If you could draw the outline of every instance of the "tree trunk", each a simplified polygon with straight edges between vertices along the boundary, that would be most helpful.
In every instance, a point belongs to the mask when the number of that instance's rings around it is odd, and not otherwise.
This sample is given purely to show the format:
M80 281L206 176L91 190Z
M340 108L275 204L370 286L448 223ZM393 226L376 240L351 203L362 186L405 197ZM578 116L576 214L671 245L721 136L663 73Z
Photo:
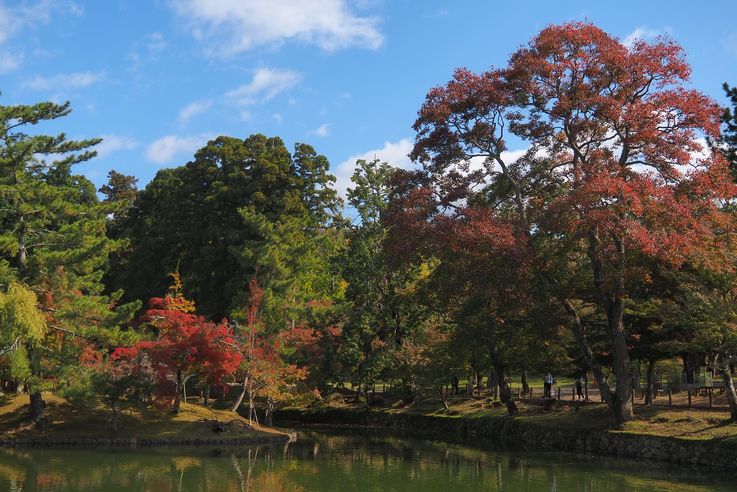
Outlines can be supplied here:
M650 359L648 362L646 378L645 396L644 401L645 405L652 405L653 401L654 380L653 379L654 373L654 369L656 361L654 359Z
M506 381L504 373L504 365L498 364L494 364L495 374L499 390L499 398L505 405L509 416L517 415L518 409L514 401L511 389Z
M729 365L725 357L722 364L720 364L720 371L723 378L726 397L730 408L730 420L737 421L737 393L735 389Z
M40 424L44 418L45 414L45 404L39 387L35 384L28 383L28 391L30 399L30 408L31 418L36 424ZM40 382L42 378L40 355L39 351L31 344L27 342L26 348L31 375L34 381Z
M445 412L449 411L448 400L448 391L447 386L440 386L439 389L439 393Z
M632 403L633 393L629 354L626 338L626 331L624 325L624 316L625 274L626 260L624 244L620 237L613 235L612 242L616 249L616 260L612 266L614 270L613 278L608 278L600 254L601 243L597 230L592 230L589 235L589 243L588 256L592 267L594 284L599 294L601 304L605 311L611 344L612 353L613 369L617 382L615 390L606 401L617 425L634 418Z
M254 396L252 391L248 391L248 405L249 409L248 416L250 425L255 421L257 425L259 425L258 418L255 408L254 400Z
M615 396L609 406L613 413L617 424L621 424L634 418L632 402L633 397L632 378L629 355L623 318L624 310L623 298L618 297L609 301L607 308L607 317L613 344L613 367L617 382L615 390Z
M267 399L267 403L266 410L264 418L264 425L268 426L272 426L273 424L273 413L275 405L275 404L271 399Z
M26 246L25 237L27 230L25 215L20 215L19 225L17 229L18 249L17 258L19 275L21 279L24 279L27 268L27 257L28 251Z
M38 424L44 419L45 415L44 409L45 405L41 392L32 388L34 387L29 387L31 417L34 422Z
M530 390L528 379L527 370L523 369L521 378L522 390L523 394L528 394Z
M211 385L207 382L204 389L203 398L203 403L206 408L209 408L209 400Z
M248 376L244 376L243 383L242 381L241 391L233 404L230 408L230 411L237 412L242 403L247 391Z
M176 373L176 380L175 397L172 411L176 414L180 414L181 396L183 385L182 371L179 369Z
M118 404L117 400L111 400L112 418L111 425L112 433L113 437L117 437L119 429L119 413Z
M696 374L701 361L697 355L693 353L686 353L682 354L683 368L683 372L685 376L684 383L688 384L692 384L696 383Z
M617 400L617 396L611 389L608 383L603 376L603 371L600 365L595 358L588 342L585 330L575 307L570 300L566 299L562 303L565 309L572 318L571 328L577 343L587 365L591 368L594 378L598 385L600 394L602 399L607 405L614 417L616 422L620 422L617 416L619 404ZM629 383L626 385L631 388Z

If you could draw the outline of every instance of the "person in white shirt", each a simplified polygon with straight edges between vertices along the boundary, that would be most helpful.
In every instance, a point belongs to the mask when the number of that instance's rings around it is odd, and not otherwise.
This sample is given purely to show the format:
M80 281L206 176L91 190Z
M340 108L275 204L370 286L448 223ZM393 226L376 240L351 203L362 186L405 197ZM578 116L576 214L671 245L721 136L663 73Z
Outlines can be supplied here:
M552 392L552 388L554 381L554 379L550 372L547 372L544 378L544 398L551 398Z

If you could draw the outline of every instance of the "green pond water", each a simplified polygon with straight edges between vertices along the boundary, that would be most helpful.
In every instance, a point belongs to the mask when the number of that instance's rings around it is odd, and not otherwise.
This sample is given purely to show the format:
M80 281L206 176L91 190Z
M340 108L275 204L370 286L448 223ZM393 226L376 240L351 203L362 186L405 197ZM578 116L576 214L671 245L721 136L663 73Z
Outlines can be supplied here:
M288 445L247 447L116 450L24 449L0 449L0 490L19 491L275 491L470 491L678 491L737 490L737 474L670 466L662 463L594 457L557 453L540 453L476 448L463 445L364 434L303 432L297 442Z

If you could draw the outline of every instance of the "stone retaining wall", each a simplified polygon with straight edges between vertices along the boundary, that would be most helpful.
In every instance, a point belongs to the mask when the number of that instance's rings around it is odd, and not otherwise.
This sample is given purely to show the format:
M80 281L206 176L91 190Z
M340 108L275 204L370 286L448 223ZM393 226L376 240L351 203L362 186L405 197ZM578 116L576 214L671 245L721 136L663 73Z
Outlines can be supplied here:
M372 410L361 412L339 409L330 409L319 411L310 411L298 409L283 409L274 414L277 420L321 424L381 427L415 436L428 436L451 439L498 441L530 449L574 452L651 459L723 469L737 469L737 444L716 439L699 441L659 436L631 434L613 431L565 430L546 428L520 418L498 417L452 418L448 417L390 413Z
M131 438L127 439L117 438L23 438L0 440L0 446L5 447L66 447L89 448L125 448L171 446L240 446L262 444L274 444L290 442L297 438L295 434L280 434L272 437L250 438L199 438L195 439L179 438Z

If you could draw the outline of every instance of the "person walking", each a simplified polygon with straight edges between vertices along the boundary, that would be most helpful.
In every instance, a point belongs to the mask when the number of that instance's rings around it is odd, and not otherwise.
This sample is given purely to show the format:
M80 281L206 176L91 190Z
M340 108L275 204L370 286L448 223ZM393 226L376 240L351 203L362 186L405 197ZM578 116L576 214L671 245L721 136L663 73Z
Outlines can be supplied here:
M544 378L544 398L551 398L552 390L554 379L550 372L547 372Z
M577 399L580 399L578 400L584 399L583 388L583 376L579 375L575 380L575 386L577 395Z

